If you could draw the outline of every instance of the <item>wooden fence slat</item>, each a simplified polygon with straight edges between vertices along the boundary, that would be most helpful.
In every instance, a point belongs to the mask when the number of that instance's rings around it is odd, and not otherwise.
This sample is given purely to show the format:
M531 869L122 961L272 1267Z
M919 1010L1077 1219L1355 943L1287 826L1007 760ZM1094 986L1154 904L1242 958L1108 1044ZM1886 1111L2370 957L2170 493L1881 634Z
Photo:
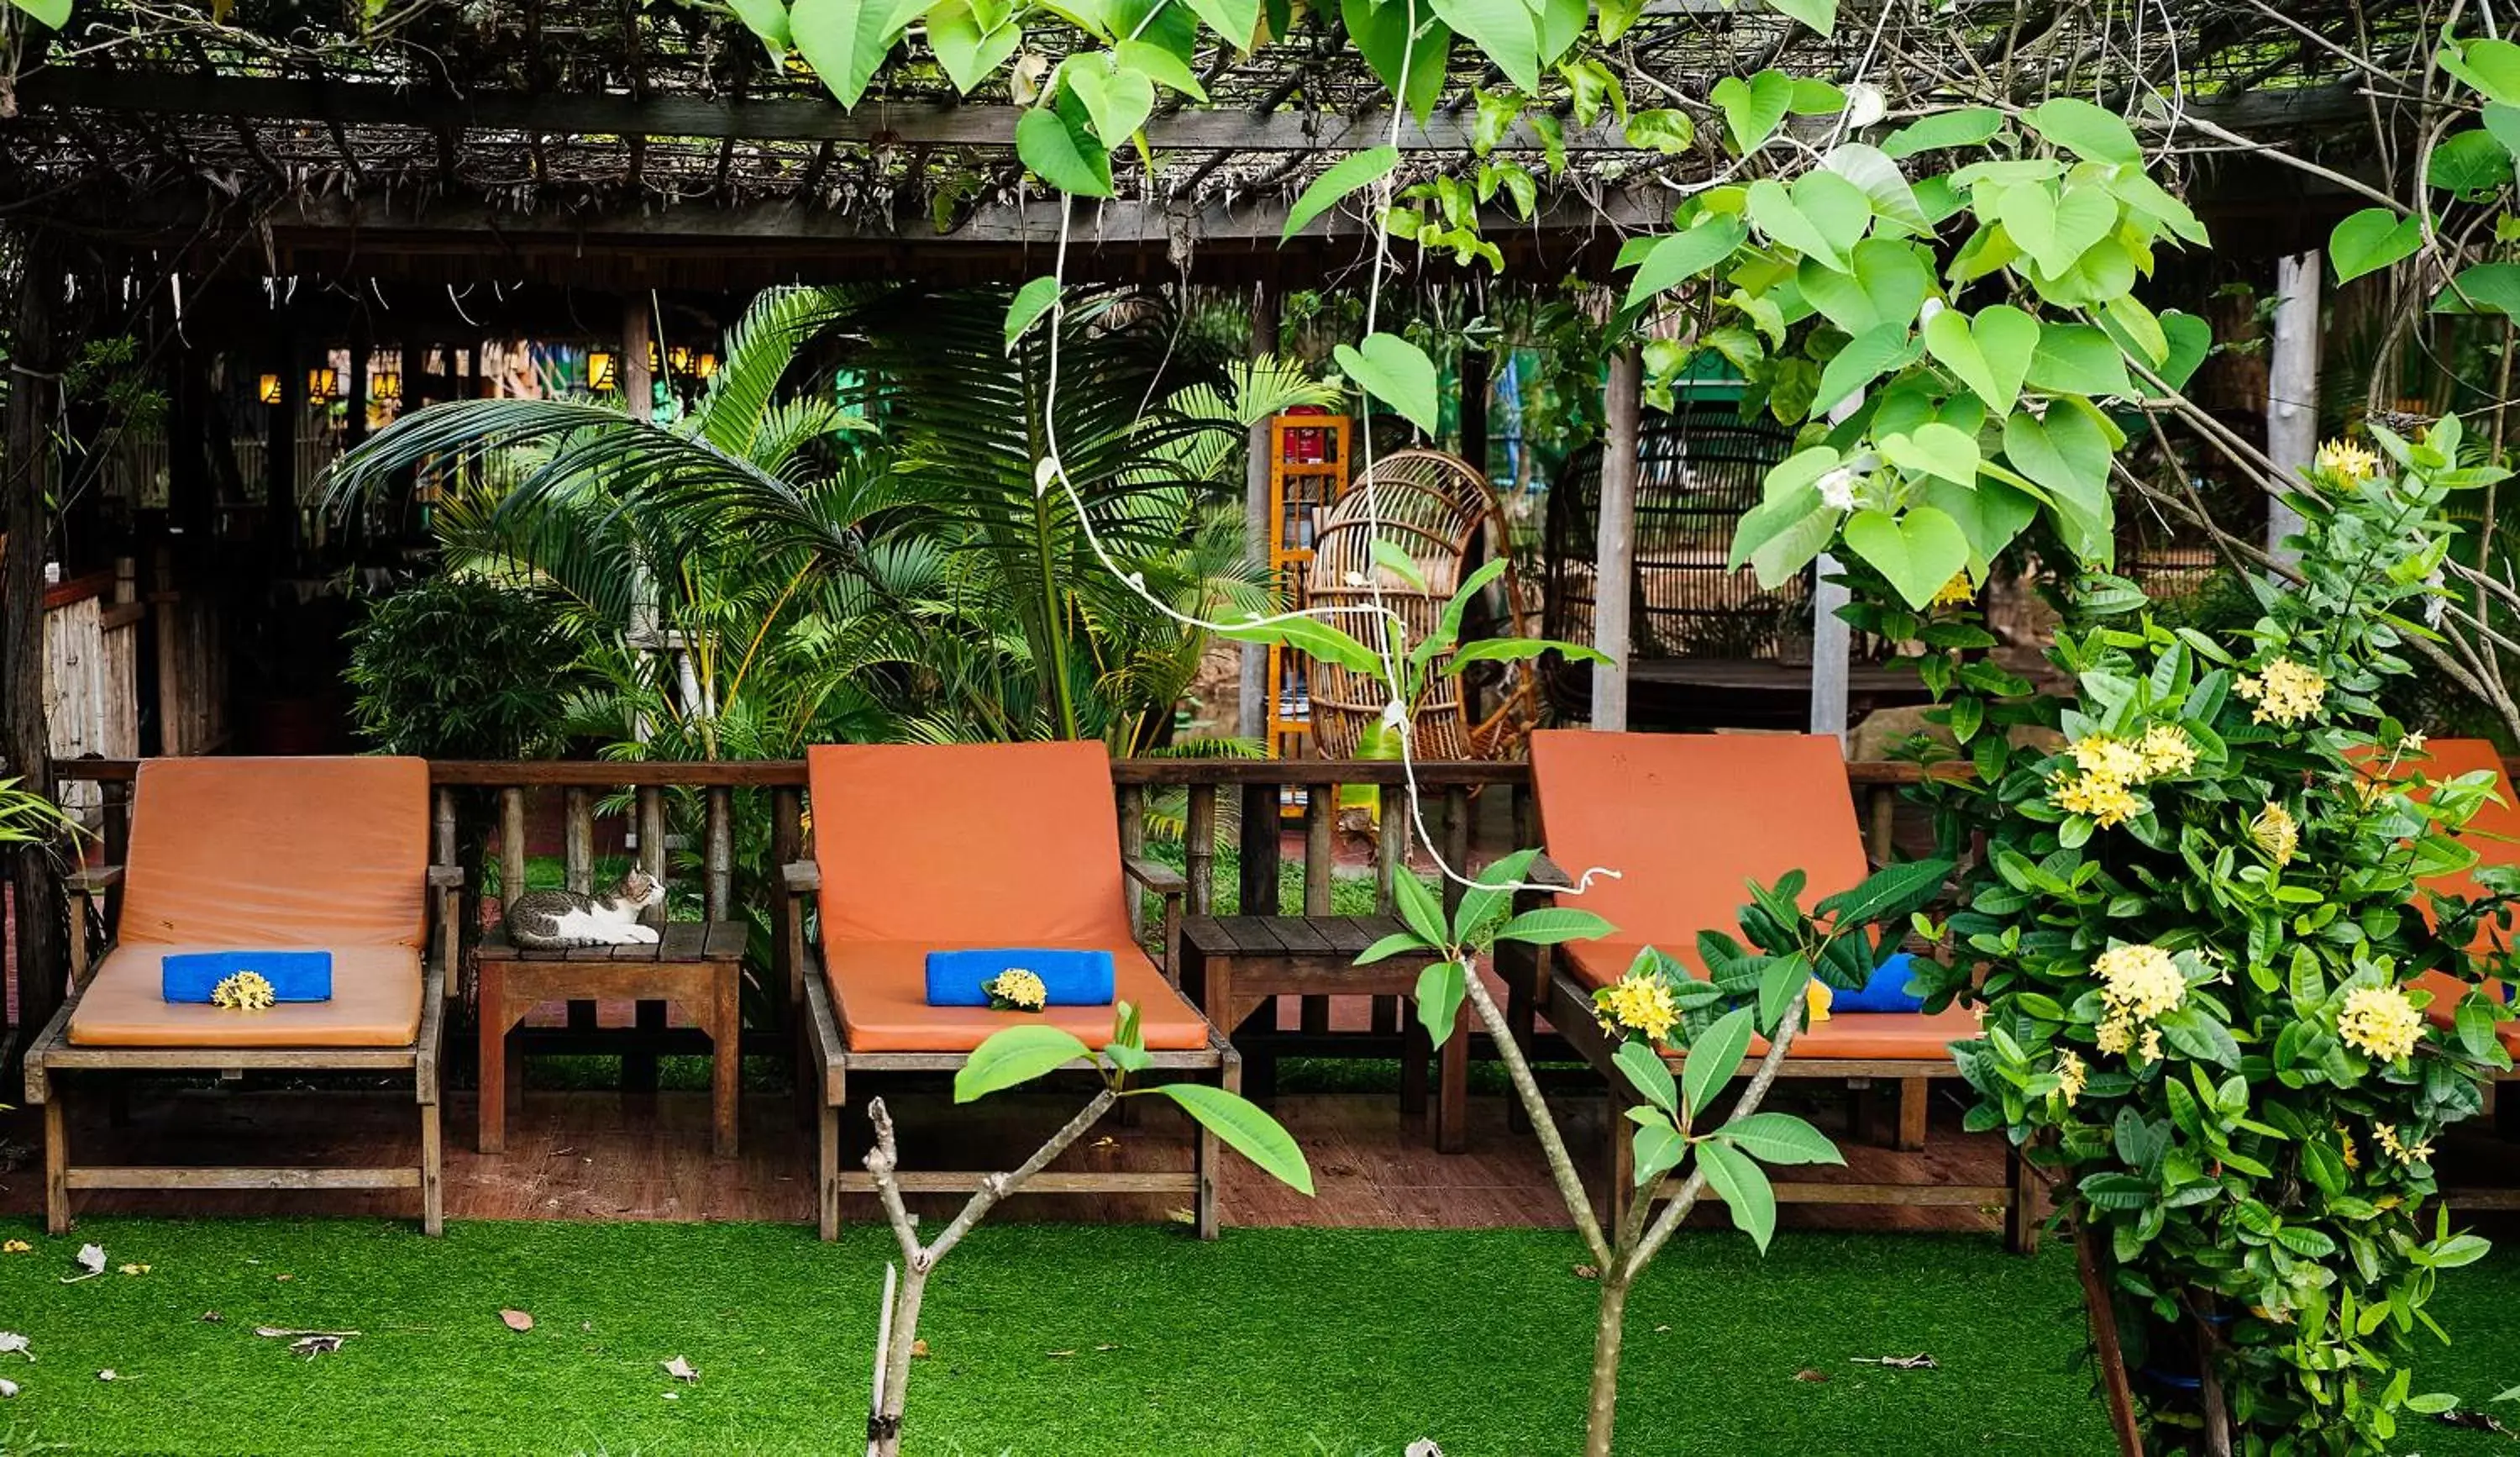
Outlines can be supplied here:
M594 877L592 791L583 786L569 786L564 793L564 819L563 834L566 888L580 893L592 893Z
M1217 788L1214 784L1192 784L1189 792L1189 809L1186 825L1186 849L1189 912L1193 915L1212 915L1213 907Z

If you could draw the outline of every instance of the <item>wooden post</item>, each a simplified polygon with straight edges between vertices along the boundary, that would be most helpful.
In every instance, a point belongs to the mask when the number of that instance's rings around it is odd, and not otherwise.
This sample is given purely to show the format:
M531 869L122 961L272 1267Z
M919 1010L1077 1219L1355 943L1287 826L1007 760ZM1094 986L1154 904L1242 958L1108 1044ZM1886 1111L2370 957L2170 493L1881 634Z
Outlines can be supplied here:
M1459 372L1461 455L1484 480L1489 478L1489 406L1492 387L1492 357L1484 346L1465 341L1462 349Z
M45 464L49 454L47 424L54 411L58 347L52 311L63 282L59 254L48 234L27 234L13 334L14 359L0 447L0 483L5 483L6 557L0 559L0 751L6 754L6 771L30 792L50 798L55 793L44 698L43 607L47 528ZM60 1004L67 976L63 891L50 857L27 849L8 855L14 898L20 1027L41 1027ZM47 1105L48 1122L60 1109L58 1101Z
M616 371L625 408L633 419L652 420L653 407L652 375L648 362L652 337L648 298L635 294L624 300L622 320L622 352Z
M372 346L369 326L363 316L353 327L344 436L345 445L354 448L366 439L371 376Z
M1594 644L1610 661L1593 665L1591 723L1596 731L1624 732L1629 720L1628 671L1631 646L1631 615L1634 586L1634 492L1638 465L1641 363L1635 347L1622 347L1610 357L1605 391L1605 426L1598 517Z
M1812 648L1809 729L1813 735L1834 735L1844 746L1848 725L1848 700L1851 647L1850 626L1837 613L1850 599L1845 584L1829 580L1840 571L1835 560L1823 552L1814 564Z
M1271 423L1264 418L1250 428L1246 465L1245 521L1246 553L1252 563L1266 569L1279 528L1271 508ZM1240 669L1236 731L1238 737L1256 741L1267 738L1270 701L1274 686L1268 682L1268 650L1265 645L1246 643L1240 648ZM1252 307L1250 351L1254 360L1275 353L1279 346L1279 313L1273 286L1265 282L1255 286Z
M271 550L284 562L293 563L299 530L296 475L296 445L307 397L303 358L297 347L297 333L290 310L284 306L278 321L279 348L279 402L269 408L266 437L265 487Z
M2276 301L2270 360L2268 415L2268 457L2293 480L2298 470L2312 465L2318 445L2318 412L2321 316L2321 256L2315 251L2280 258L2277 268ZM2283 548L2284 539L2302 530L2301 518L2280 502L2270 499L2266 546L2281 561L2296 562L2299 554Z

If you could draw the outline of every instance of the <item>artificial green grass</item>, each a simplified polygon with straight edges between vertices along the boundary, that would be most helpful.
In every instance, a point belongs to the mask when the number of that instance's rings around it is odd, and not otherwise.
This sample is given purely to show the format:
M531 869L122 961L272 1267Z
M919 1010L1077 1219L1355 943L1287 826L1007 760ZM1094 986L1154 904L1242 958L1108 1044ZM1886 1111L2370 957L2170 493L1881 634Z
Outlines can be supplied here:
M442 1243L377 1221L94 1221L63 1240L0 1220L34 1251L0 1256L0 1323L30 1338L35 1363L1 1357L22 1393L0 1408L7 1453L824 1453L858 1449L887 1231L861 1224L831 1248L796 1226L457 1222ZM988 1224L941 1267L922 1330L934 1354L915 1364L906 1447L915 1453L1396 1455L1410 1439L1432 1435L1451 1457L1568 1452L1578 1445L1593 1304L1565 1233L1236 1230L1203 1247L1176 1228ZM1632 1300L1621 1451L1661 1454L2064 1454L2107 1451L2105 1422L2070 1363L2082 1331L2069 1253L2014 1259L1987 1238L1785 1232L1765 1261L1731 1233L1684 1235ZM2511 1384L2517 1359L2496 1339L2520 1288L2518 1256L2493 1259L2445 1280L2437 1310L2462 1343L2432 1360L2418 1386L2486 1396ZM2433 1453L2508 1451L2508 1440L2416 1422L2404 1446ZM360 1331L337 1353L302 1359L258 1328ZM109 1251L108 1274L66 1286L74 1248L93 1239ZM1939 1369L1895 1372L1855 1359L1923 1351ZM682 1387L658 1366L679 1354L701 1374ZM530 1311L534 1330L511 1333L500 1309Z

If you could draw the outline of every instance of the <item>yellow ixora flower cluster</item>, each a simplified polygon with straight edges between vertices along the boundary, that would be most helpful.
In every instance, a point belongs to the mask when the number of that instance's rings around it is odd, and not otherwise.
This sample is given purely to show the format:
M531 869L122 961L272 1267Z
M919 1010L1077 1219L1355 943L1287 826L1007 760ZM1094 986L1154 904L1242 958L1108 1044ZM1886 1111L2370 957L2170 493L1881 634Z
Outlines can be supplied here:
M1681 1015L1669 985L1657 971L1647 968L1633 971L1613 984L1596 992L1597 1009L1605 1033L1633 1032L1658 1043L1666 1043Z
M1013 968L1005 971L983 986L994 1009L1039 1012L1047 1005L1047 989L1042 978L1028 970Z
M2277 868L2287 865L2297 852L2299 841L2299 825L2281 802L2270 800L2250 824L2249 837L2252 842L2269 857Z
M2318 447L2314 460L2314 469L2318 474L2342 483L2352 483L2370 478L2382 470L2382 460L2377 453L2360 442L2341 439L2328 440Z
M2126 1054L2131 1050L2146 1061L2160 1057L2160 1035L2150 1024L2157 1018L2178 1008L2183 1000L2186 981L2170 953L2153 944L2114 946L2096 959L2092 971L2100 979L2104 1016L2096 1030L2097 1047L2103 1053Z
M2154 724L2138 739L2123 739L2103 734L2091 734L2067 746L2080 773L2057 778L2049 801L2064 812L2089 816L2102 828L2113 828L2142 811L2143 805L2131 787L2194 769L2199 752L2182 729L2173 724Z
M1978 591L1964 570L1957 573L1935 593L1928 605L1933 608L1953 606L1964 606L1974 602Z
M2375 1122L2372 1126L2375 1140L2387 1156L2399 1163L2406 1164L2429 1160L2435 1152L2431 1144L2420 1139L2409 1143L2392 1124Z
M267 979L254 972L243 971L229 976L214 985L211 996L212 1005L221 1008L246 1011L260 1011L272 1007L276 1001L275 988Z
M2271 722L2292 727L2319 713L2329 684L2317 670L2283 658L2270 662L2258 675L2240 677L2232 689L2242 699L2257 705L2252 713L2253 722L2262 724Z
M2086 1086L2088 1077L2088 1068L2079 1055L2070 1049L2058 1049L2053 1070L2059 1081L2058 1093L2067 1107L2075 1106Z
M2375 1060L2393 1063L2410 1055L2421 1039L2424 1024L2422 1016L2402 989L2395 986L2359 987L2348 993L2337 1023L2340 1039Z

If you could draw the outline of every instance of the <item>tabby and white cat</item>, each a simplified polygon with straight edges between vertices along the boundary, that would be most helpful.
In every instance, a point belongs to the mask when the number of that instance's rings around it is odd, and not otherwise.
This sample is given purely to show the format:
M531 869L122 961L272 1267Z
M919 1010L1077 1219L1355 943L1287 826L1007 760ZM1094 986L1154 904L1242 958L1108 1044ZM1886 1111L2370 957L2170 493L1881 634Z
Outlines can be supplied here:
M662 884L634 867L609 894L599 896L563 889L532 890L520 896L504 914L509 935L516 945L533 950L658 942L661 933L654 928L640 924L638 917L642 909L661 904L666 896Z

